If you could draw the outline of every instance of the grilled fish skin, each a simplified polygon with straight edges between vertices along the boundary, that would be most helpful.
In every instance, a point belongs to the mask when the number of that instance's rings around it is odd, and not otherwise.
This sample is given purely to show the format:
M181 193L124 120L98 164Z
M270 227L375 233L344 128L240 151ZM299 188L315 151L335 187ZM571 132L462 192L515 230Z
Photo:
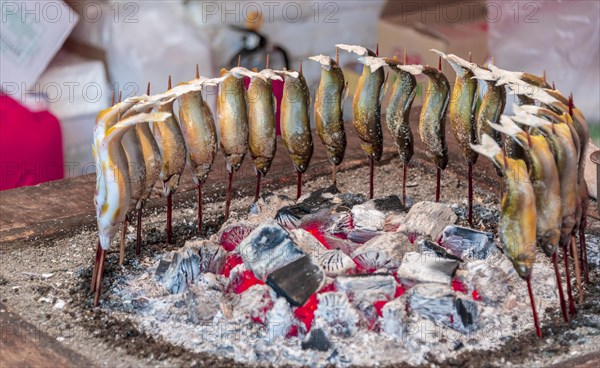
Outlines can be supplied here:
M284 87L281 105L281 128L282 138L294 165L297 171L303 173L307 171L313 152L313 145L311 133L309 113L310 109L310 96L309 91L304 75L286 72L284 78Z
M277 146L276 133L276 100L273 94L272 87L272 79L276 79L281 80L281 77L274 75L271 70L265 70L258 74L252 77L247 91L248 109L249 137L249 147L252 159L256 168L263 176L267 174L275 155Z
M205 182L211 169L217 150L217 136L215 123L212 112L208 104L203 98L201 91L194 91L185 94L179 97L180 106L179 113L179 118L181 126L181 130L188 148L189 162L192 169L194 182L197 184Z
M221 149L225 156L228 167L228 172L232 169L237 172L242 164L248 148L249 131L248 130L248 117L246 101L246 91L243 78L230 74L221 82L219 90L217 107L220 135L220 143ZM229 72L225 69L221 69L220 74L223 77Z
M536 256L535 250L536 244L536 214L535 195L529 177L525 161L504 156L498 144L488 135L483 135L481 144L470 146L479 153L491 159L494 164L502 170L507 189L501 201L501 215L498 227L498 233L507 255L521 278L526 279L530 277Z
M421 139L426 146L427 150L426 154L434 163L439 168L444 170L448 163L448 148L445 136L445 120L450 98L450 86L448 81L444 74L437 69L429 66L415 65L406 65L398 67L414 75L425 74L429 79L429 81L419 121L419 131Z
M399 65L404 65L400 61L392 59L384 59L396 77L395 81L392 86L391 97L386 112L386 124L398 148L399 155L400 159L404 164L408 164L414 155L414 140L409 120L410 111L417 91L417 84L416 79L413 75L398 68Z
M343 117L343 99L344 89L347 93L347 86L342 69L336 61L327 56L319 55L308 59L320 62L322 66L321 79L318 87L314 104L314 115L315 123L319 137L326 149L329 161L334 165L340 165L343 160L347 143Z
M506 102L506 90L503 85L497 86L490 70L472 63L471 68L475 78L486 83L486 90L482 97L480 106L477 111L475 120L476 124L477 140L480 141L483 134L487 134L500 144L501 138L499 133L488 125L488 121L497 124L505 108Z

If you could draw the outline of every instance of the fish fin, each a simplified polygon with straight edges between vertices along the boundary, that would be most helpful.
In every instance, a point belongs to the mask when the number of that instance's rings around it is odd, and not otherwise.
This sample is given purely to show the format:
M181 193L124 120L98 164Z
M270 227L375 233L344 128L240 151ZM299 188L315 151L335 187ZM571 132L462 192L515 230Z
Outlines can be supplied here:
M376 57L369 56L366 56L358 58L358 61L367 66L370 68L371 73L373 73L382 67L387 65L384 59Z
M162 112L158 113L140 113L127 118L120 121L108 130L106 135L101 143L102 147L106 147L113 141L120 138L129 128L137 124L151 122L155 123L164 121L173 115L169 114L171 113Z
M271 92L272 96L272 102L273 112L275 116L277 112L277 100L273 92Z
M545 126L551 125L551 123L545 119L531 114L521 112L514 116L512 119L517 122L521 124L525 125L529 127L538 128Z
M471 143L470 145L473 150L478 153L491 159L495 163L494 157L498 154L502 152L502 150L498 144L493 138L486 134L482 134L481 144L475 144Z
M363 56L368 55L368 50L364 47L357 45L337 44L334 46L348 52L358 54L356 55Z
M423 73L424 67L423 65L399 65L398 68L413 75L419 75Z
M319 54L321 55L312 56L307 59L318 62L321 64L322 68L328 71L331 69L332 63L331 64L332 58L330 57L325 55Z
M500 118L500 124L496 124L488 120L488 124L495 130L499 132L503 133L509 136L514 137L519 133L524 131L517 125L515 123L511 118L503 114Z

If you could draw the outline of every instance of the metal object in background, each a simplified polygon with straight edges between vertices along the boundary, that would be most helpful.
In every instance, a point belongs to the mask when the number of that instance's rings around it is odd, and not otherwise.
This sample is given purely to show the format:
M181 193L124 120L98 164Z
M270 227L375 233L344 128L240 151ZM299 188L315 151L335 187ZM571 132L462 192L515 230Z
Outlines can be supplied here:
M598 151L593 152L590 157L591 161L596 165L596 177L597 175L596 182L597 192L595 193L600 193L600 150L596 150ZM597 210L600 215L600 200L597 200Z

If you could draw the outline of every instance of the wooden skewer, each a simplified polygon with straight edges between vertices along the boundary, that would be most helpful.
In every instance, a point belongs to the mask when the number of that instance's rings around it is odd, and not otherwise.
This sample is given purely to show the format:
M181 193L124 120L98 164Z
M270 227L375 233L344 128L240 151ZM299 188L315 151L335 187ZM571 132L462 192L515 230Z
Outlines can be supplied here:
M402 198L402 204L404 208L406 205L406 189L407 181L406 183L407 178L407 174L408 166L406 163L403 163L403 171Z
M256 202L258 201L260 197L261 183L261 177L262 175L260 171L258 170L256 170L256 185L254 202Z
M203 215L202 196L203 198L202 190L203 182L199 180L197 185L198 197L198 211L197 215L198 219L198 231L200 235L202 232L203 219Z
M370 172L369 179L370 177L369 186L369 199L373 199L374 195L374 158L371 156L369 156L369 164Z
M581 279L581 275L580 266L575 236L573 234L571 237L571 249L575 266L575 268L576 282L579 293L579 304L583 303L583 291Z
M334 187L337 187L337 165L333 164L332 165L332 182Z
M552 259L555 271L557 287L559 294L560 305L562 314L565 322L569 322L568 312L567 310L566 303L562 286L562 283L560 274L557 261L557 252L556 250L552 256Z
M438 202L440 201L441 191L441 169L438 167L436 167L436 194L435 201ZM442 58L440 55L438 58L438 71L442 72Z
M535 302L532 290L531 283L531 276L528 276L526 280L530 299L533 316L536 333L538 337L538 338L542 338L542 333L540 327L536 309L535 304Z
M95 291L97 275L99 267L100 256L101 250L100 241L98 241L95 258L91 281L90 289L90 293Z
M128 220L127 215L122 223L121 234L120 244L120 248L119 265L123 265L125 257L126 234L127 230L127 224Z
M565 273L567 289L567 294L569 302L569 313L572 315L576 314L576 310L575 308L574 301L572 293L570 273L569 267L569 263L568 246L569 240L568 240L562 244L564 261L565 265Z
M225 220L226 222L229 217L231 201L232 188L233 176L234 171L231 167L228 174L228 185L226 197L225 216Z
M172 245L172 193L171 191L167 197L167 216L166 233L167 243Z
M142 219L142 212L143 210L141 206L137 211L137 223L136 244L136 248L135 253L138 257L141 253L141 239Z
M587 226L587 219L585 216L581 221L581 225L579 231L579 239L581 256L583 263L582 263L584 274L584 279L587 284L590 284L589 277L589 265L587 259L587 251L585 234L585 230Z
M95 295L93 304L95 308L96 307L100 304L99 303L101 292L102 282L104 274L106 259L106 250L102 249L101 249L98 272L95 289Z

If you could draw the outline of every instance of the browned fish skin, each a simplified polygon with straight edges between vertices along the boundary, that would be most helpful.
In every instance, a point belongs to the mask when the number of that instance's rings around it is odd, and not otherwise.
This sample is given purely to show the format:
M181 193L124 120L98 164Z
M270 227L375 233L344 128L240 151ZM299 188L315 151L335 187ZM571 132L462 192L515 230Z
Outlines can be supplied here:
M161 150L162 163L161 168L160 179L163 180L165 196L175 192L179 184L180 178L185 168L186 162L187 150L185 144L184 138L179 125L174 116L173 107L174 101L170 101L159 106L158 111L172 114L164 123L159 124L155 124L157 141Z
M248 116L246 104L246 91L244 85L244 79L229 75L221 84L219 90L217 109L219 118L220 142L221 149L225 156L228 165L228 169L233 168L236 172L241 165L248 149ZM227 73L227 70L221 69L221 76Z
M272 91L272 83L270 79L266 78L254 77L251 80L248 90L248 112L249 134L249 149L256 169L261 172L263 176L267 174L270 168L271 164L276 152L276 101Z
M427 156L434 161L437 167L444 170L448 163L448 148L445 136L445 119L450 97L450 86L448 81L444 74L437 69L429 66L424 66L422 71L429 79L424 102L420 117L419 128L421 139L425 144L427 148Z
M330 59L330 70L322 69L320 84L317 90L314 106L314 113L315 123L319 137L326 149L330 163L338 166L343 160L347 143L343 117L342 95L346 85L344 75L342 70L335 60Z
M400 159L404 164L408 164L414 153L414 141L409 120L410 111L416 94L416 88L417 84L416 79L413 75L409 73L397 68L398 65L402 65L402 63L393 59L384 59L397 78L393 85L390 99L386 114L386 124L398 148Z
M146 178L147 174L146 169L146 165L144 159L144 154L142 150L141 143L134 128L130 128L123 136L121 141L127 160L129 177L129 181L131 189L131 204L130 209L141 207L147 191L146 182ZM123 119L127 118L136 114L137 112L132 109L128 109L122 116ZM144 112L150 112L151 108L141 111Z
M481 104L477 113L476 122L478 139L480 139L483 134L487 134L493 137L499 143L501 140L500 134L491 128L487 122L497 123L504 110L506 102L506 88L503 86L496 86L495 81L486 81L487 88L485 93L483 96Z
M156 140L150 129L149 123L140 123L135 126L135 131L139 140L146 169L145 193L142 198L144 200L149 198L152 192L154 186L159 177L161 168L161 164L160 149Z
M180 97L180 104L179 115L182 131L189 150L189 157L195 181L204 183L207 178L216 155L217 147L217 137L215 124L212 112L209 106L203 98L202 93L200 91L186 93Z
M286 73L283 93L281 105L281 128L282 138L294 165L298 172L304 173L308 168L313 151L313 145L310 126L309 112L310 108L310 101L309 90L304 77L300 74L297 79Z
M365 65L356 90L353 101L354 122L354 127L363 143L361 143L361 147L365 153L376 161L380 161L383 151L383 135L381 125L381 104L382 90L385 79L384 68L379 68L375 72L371 72L370 67ZM377 55L373 51L368 50L368 55L374 57Z

